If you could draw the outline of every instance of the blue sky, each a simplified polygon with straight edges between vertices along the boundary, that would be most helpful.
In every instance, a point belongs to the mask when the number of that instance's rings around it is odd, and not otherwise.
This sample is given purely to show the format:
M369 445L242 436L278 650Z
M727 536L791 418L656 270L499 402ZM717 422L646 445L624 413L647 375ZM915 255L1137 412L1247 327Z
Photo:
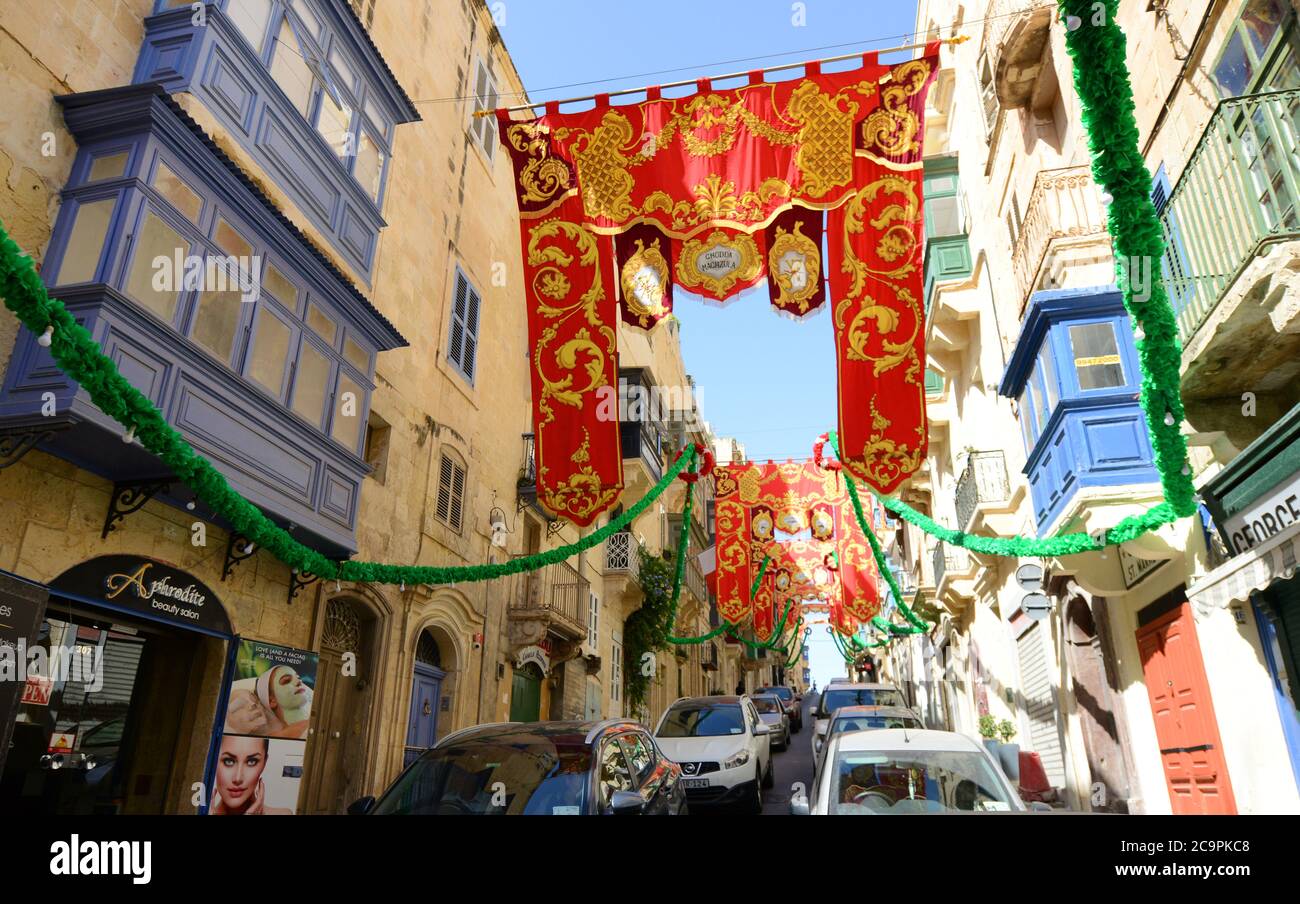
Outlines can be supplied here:
M874 0L658 0L654 2L582 2L578 0L503 0L501 34L533 101L556 99L771 66L910 43L915 23L915 3ZM835 426L835 360L830 318L826 310L800 323L775 314L768 303L764 284L718 308L675 289L675 312L680 320L686 367L699 385L702 411L718 434L738 437L753 460L809 457L815 436ZM821 685L844 669L824 626L816 626L810 639L813 675Z

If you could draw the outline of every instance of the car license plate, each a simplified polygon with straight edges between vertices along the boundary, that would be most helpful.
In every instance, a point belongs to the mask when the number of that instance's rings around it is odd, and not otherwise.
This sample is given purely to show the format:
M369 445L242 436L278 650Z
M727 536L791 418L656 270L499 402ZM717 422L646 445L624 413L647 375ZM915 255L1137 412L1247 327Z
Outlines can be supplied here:
M687 789L693 789L708 788L710 784L709 780L705 779L683 779L683 787Z

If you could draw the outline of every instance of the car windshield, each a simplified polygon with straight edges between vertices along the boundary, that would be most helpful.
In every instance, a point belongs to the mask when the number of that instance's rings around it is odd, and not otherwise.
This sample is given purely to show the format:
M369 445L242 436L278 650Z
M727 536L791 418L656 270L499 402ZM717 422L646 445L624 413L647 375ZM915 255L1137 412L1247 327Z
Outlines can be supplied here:
M780 700L772 696L762 696L753 698L754 705L756 709L760 714L775 713L779 713L783 712Z
M841 707L859 705L866 706L874 705L883 706L907 706L899 690L888 688L882 689L862 688L833 688L824 692L820 707L828 715Z
M740 705L733 704L686 703L673 706L666 714L656 733L656 737L667 738L709 737L739 735L744 733L744 720Z
M774 695L780 697L783 702L790 702L793 698L793 693L788 687L778 686L773 687L761 688L756 693L767 695Z
M557 747L547 738L531 737L513 743L508 739L464 743L426 752L379 801L372 812L379 814L446 815L575 815L586 811L588 773L591 765L590 751L584 747Z
M914 717L899 716L871 715L873 716L858 716L836 719L832 723L830 730L832 736L842 733L852 731L878 729L920 729L924 726Z
M987 760L978 753L957 751L861 752L844 751L837 754L831 776L829 812L836 815L907 814L1007 811L1019 808L1008 799L1006 789Z

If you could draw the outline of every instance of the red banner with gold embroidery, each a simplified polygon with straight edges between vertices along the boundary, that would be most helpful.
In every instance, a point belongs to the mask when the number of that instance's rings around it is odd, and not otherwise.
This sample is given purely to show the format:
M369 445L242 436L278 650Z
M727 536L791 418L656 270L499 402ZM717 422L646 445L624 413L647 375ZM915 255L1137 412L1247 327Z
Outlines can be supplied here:
M921 144L924 100L937 65L937 43L921 58L888 67L868 53L859 68L827 74L810 62L802 79L768 83L758 71L740 88L716 89L705 79L689 97L667 98L650 88L644 102L615 106L603 95L590 110L562 114L553 103L541 117L517 120L498 110L500 138L514 165L533 349L534 414L540 503L584 526L615 501L622 483L617 421L594 421L598 390L617 369L615 284L621 288L624 323L649 330L672 309L671 283L720 302L767 278L772 304L781 311L798 317L814 312L825 298L824 273L830 274L839 376L839 426L845 464L882 492L894 489L924 457L923 331L921 321ZM586 236L617 236L617 274L607 246ZM828 230L829 261L821 261L822 229Z
M820 599L833 605L845 625L866 621L878 613L880 605L877 568L867 540L857 525L842 475L809 462L730 463L714 467L715 492L718 611L725 620L738 624L752 618L756 637L769 638L788 600ZM750 588L765 558L768 562L760 587L751 600Z

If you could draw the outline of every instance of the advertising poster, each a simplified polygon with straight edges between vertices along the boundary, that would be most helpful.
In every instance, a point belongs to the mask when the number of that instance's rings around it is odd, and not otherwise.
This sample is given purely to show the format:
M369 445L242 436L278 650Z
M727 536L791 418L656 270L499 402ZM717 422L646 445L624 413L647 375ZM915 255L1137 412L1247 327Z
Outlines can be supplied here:
M240 641L227 701L226 715L217 756L213 794L209 813L213 815L289 815L296 814L319 657L317 653L256 641Z

